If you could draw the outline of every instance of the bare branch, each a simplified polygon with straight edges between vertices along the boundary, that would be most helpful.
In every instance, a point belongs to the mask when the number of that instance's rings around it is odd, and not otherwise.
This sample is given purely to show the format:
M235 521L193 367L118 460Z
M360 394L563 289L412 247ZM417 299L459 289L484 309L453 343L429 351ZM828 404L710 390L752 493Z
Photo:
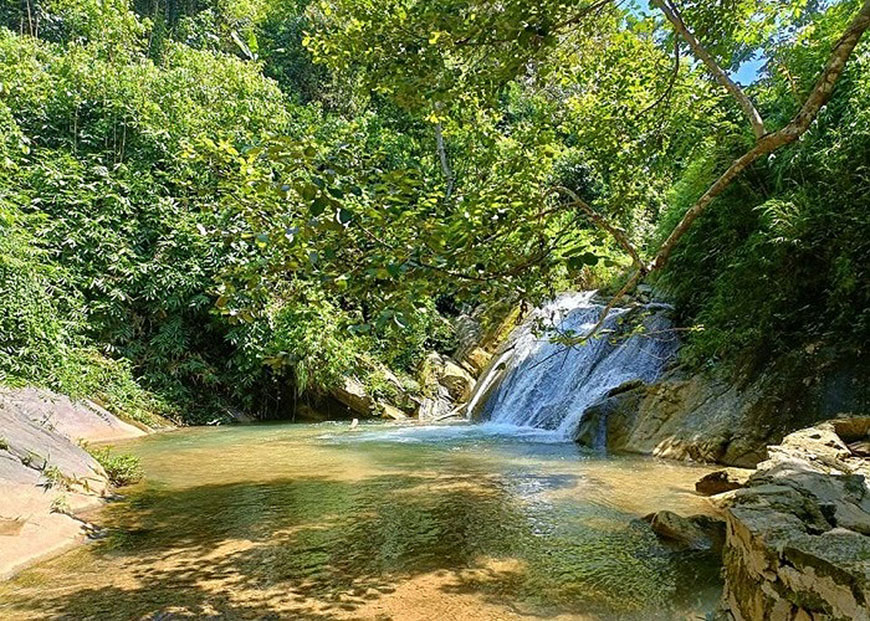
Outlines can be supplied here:
M672 24L681 37L685 40L695 54L707 67L717 81L735 98L751 125L756 138L759 139L766 134L763 120L755 106L737 83L733 81L687 27L676 8L668 4L666 0L652 0L653 4L658 7Z

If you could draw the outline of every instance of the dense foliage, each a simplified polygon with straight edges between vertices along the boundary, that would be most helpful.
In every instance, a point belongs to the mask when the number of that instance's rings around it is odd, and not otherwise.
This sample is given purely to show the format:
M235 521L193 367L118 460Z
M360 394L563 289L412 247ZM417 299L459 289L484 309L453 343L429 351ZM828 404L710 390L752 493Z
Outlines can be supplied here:
M605 218L647 257L728 163L754 141L737 105L690 53L658 11L603 2L402 0L136 2L84 0L2 1L0 9L0 209L0 382L37 382L71 393L95 396L112 409L143 419L152 411L204 421L234 407L264 415L288 415L299 394L317 394L354 372L376 389L381 364L411 375L427 350L452 348L451 317L492 301L538 301L560 289L618 284L633 260L595 218ZM823 339L865 347L870 339L870 81L868 44L861 43L847 67L833 99L801 140L755 164L719 198L681 241L666 269L650 280L676 303L685 324L696 326L684 356L695 365L775 354ZM767 61L748 92L773 127L783 126L799 107L858 3L794 3L787 12L773 0L743 0L731 3L685 2L684 19L728 72L757 53Z

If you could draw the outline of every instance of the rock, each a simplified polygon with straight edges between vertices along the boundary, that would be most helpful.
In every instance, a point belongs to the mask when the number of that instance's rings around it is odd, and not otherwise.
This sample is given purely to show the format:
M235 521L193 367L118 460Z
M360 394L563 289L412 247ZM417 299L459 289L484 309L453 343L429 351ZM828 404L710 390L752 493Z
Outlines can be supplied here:
M585 411L575 440L581 445L600 450L614 451L623 450L629 445L631 432L636 425L640 403L643 397L645 386L641 381L630 381L608 392L603 399L592 405Z
M448 389L451 397L458 402L464 402L468 400L474 385L474 378L466 371L452 360L444 358L440 373L439 382Z
M852 442L847 445L849 449L852 453L854 455L865 457L870 457L870 441L862 440L858 441Z
M701 478L695 485L695 489L698 493L706 496L710 496L746 487L746 483L753 470L730 468L726 469L715 471L708 474Z
M142 436L149 430L143 426L139 427L120 419L92 401L85 399L74 401L66 396L43 389L32 387L13 389L0 388L0 408L10 408L21 412L34 421L39 421L41 427L55 431L74 442L80 439L91 441L110 441Z
M492 358L492 354L483 349L478 347L471 350L464 356L463 360L476 376L480 376L486 369Z
M653 384L630 387L622 392L607 395L584 413L585 433L580 439L586 444L594 445L596 441L608 449L750 468L767 458L766 446L777 444L789 433L843 412L867 410L870 405L870 383L865 380L868 372L866 362L841 359L821 348L809 357L800 352L780 358L760 372L738 380L703 373L689 374L677 367ZM841 436L854 446L840 447L858 454L870 450L870 428L863 423L842 423Z
M103 440L142 435L143 430L122 421L92 402L74 401L64 396L36 388L10 389L0 389L0 519L0 580L29 564L65 550L84 536L85 523L54 510L54 503L61 503L73 514L99 505L108 485L106 474L98 462L80 446L79 441Z
M727 527L723 554L725 586L720 606L730 618L738 621L760 619L843 619L870 620L870 493L867 483L868 460L852 453L845 442L857 428L866 428L867 420L849 420L827 422L787 435L780 444L769 448L769 459L759 464L756 472L749 477L746 486L715 500L724 511ZM846 434L845 438L838 433L838 427Z
M418 418L421 422L430 422L438 420L448 415L455 410L455 405L447 388L441 384L437 384L434 392L431 396L422 398L417 414Z
M398 408L387 403L380 403L379 406L383 417L388 418L395 420L407 420L408 416L404 412Z
M23 518L8 518L0 517L0 536L18 536L21 532L26 522Z
M643 518L659 537L680 548L695 550L707 550L720 548L724 537L724 522L708 516L697 515L686 518L670 511L660 511L648 515Z
M454 332L456 337L457 345L455 353L457 359L461 359L465 358L467 354L476 348L482 337L482 328L480 322L472 316L465 314L461 314L454 322Z
M370 415L375 401L367 394L364 386L357 379L350 377L345 377L341 386L336 387L332 389L331 393L334 398L355 413L363 415Z
M429 398L444 398L449 401L461 403L467 401L471 394L475 382L472 376L453 360L436 352L431 352L425 357L420 370L420 376L424 394ZM456 407L454 402L449 409Z

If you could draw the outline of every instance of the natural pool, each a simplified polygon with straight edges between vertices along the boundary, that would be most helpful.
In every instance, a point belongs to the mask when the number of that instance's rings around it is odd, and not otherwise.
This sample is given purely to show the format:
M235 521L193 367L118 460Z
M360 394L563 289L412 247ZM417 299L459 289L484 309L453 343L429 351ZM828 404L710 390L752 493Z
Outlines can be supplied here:
M670 509L686 514L707 510L706 501L692 494L693 484L707 469L648 458L600 456L567 443L550 443L548 435L490 426L405 427L366 424L352 431L345 422L317 425L260 425L187 429L131 441L118 448L139 455L148 478L90 518L104 529L97 540L0 584L0 618L140 619L203 618L341 619L510 619L528 617L595 619L681 619L702 617L714 607L720 588L717 560L707 553L673 553L635 519L657 509Z

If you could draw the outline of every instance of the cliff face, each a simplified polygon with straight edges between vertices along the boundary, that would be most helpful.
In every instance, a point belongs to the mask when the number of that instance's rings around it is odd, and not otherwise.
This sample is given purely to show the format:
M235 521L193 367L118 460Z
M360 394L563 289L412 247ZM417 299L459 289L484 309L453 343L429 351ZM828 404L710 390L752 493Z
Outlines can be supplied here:
M836 416L870 412L870 391L868 365L866 361L833 357L829 352L804 350L779 360L761 373L737 381L700 374L691 375L679 370L672 371L662 380L649 385L636 383L625 385L610 393L586 411L577 440L582 444L601 448L746 467L754 466L766 457L765 446L778 442L790 432Z

